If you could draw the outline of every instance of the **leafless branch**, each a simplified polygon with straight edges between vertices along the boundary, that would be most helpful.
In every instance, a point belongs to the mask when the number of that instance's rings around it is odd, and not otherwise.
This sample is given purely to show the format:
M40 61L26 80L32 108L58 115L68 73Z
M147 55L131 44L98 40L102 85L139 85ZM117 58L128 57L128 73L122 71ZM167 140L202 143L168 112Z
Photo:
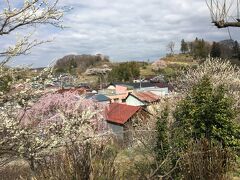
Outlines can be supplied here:
M58 27L62 27L59 23L61 18L63 14L63 12L59 10L56 6L58 2L58 0L56 0L51 6L49 2L47 1L34 0L30 1L25 1L22 7L18 8L11 9L8 1L7 0L8 8L5 8L0 14L0 36L5 35L10 33L16 29L30 25L32 26L38 24L50 24Z
M18 40L14 46L10 47L6 50L4 52L0 52L0 58L4 58L3 59L0 64L0 66L2 66L9 62L11 58L21 55L25 55L29 54L31 49L37 46L51 41L52 40L40 41L36 39L35 39L31 41L29 40L32 35L27 35L29 36L24 36L24 37Z
M10 0L5 0L6 7L1 11L0 9L0 37L2 36L11 34L14 31L18 29L28 28L30 26L36 27L36 25L43 24L49 24L54 26L63 28L61 24L60 18L61 19L63 15L63 10L57 7L58 1L60 0L55 0L51 2L47 0L31 0L23 1L21 6L17 8L13 8L14 4ZM0 50L0 62L1 60L0 66L4 65L11 60L11 58L21 55L25 55L29 53L32 48L44 43L49 42L49 40L45 41L40 41L35 39L30 41L31 33L30 35L26 35L16 41L15 45L2 52Z
M239 17L235 18L234 19L231 15L231 11L233 7L235 7L233 3L236 1L230 0L232 1L222 0L205 0L208 8L210 12L211 16L212 22L215 26L219 28L234 27L240 27ZM237 3L237 12L232 12L238 15L236 16L239 16L239 7ZM230 18L234 20L232 20L230 22ZM239 1L236 2L239 3Z

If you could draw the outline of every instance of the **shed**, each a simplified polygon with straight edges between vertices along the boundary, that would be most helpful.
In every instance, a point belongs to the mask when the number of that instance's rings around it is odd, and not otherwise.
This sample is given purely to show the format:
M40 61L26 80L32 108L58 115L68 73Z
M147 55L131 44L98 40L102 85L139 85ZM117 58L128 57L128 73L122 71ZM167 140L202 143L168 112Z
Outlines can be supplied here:
M132 106L124 104L118 103L111 103L106 111L106 118L108 125L108 126L113 132L117 136L118 140L121 140L125 143L123 144L128 144L131 142L132 138L131 130L134 128L133 124L133 118L136 117L141 116L145 116L149 114L141 107L139 106Z

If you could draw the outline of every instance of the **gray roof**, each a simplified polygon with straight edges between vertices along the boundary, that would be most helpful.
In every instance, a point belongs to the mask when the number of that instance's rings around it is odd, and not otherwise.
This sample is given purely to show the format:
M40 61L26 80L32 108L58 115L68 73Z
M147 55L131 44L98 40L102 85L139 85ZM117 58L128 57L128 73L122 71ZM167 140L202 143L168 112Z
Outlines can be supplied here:
M114 86L119 85L124 86L131 87L135 89L139 89L140 87L144 88L145 87L155 87L155 84L154 83L146 82L140 82L142 83L138 82L140 83L112 83L112 85L116 85Z
M91 99L95 100L99 102L110 101L110 100L111 99L106 96L102 94L94 94L90 93L92 94L88 94L84 97L87 99Z

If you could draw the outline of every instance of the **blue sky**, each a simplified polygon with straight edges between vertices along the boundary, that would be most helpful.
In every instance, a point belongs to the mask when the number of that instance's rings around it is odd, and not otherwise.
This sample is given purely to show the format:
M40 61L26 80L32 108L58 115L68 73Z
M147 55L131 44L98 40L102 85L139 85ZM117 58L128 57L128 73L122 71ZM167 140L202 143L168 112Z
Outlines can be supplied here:
M103 0L60 0L59 7L68 6L74 8L69 12L65 13L62 24L68 27L62 30L49 26L41 26L36 29L34 36L40 40L55 39L50 43L42 45L33 49L30 55L17 57L12 62L13 65L26 65L30 64L34 67L46 66L57 59L68 54L92 54L101 53L110 56L111 61L138 60L156 60L166 54L166 45L171 41L176 42L176 52L179 48L179 43L183 37L187 41L195 39L195 37L203 38L212 41L217 41L229 38L227 29L218 29L212 25L208 10L204 0L170 0L166 1L162 0ZM6 37L1 37L0 49L1 49L13 43L17 33L13 33ZM233 39L239 40L240 34L240 30L232 28L230 29ZM19 33L27 32L21 30Z

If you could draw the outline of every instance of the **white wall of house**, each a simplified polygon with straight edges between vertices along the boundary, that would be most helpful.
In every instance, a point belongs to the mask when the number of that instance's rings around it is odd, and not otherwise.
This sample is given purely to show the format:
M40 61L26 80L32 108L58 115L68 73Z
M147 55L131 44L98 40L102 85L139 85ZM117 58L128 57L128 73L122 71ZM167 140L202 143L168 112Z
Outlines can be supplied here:
M130 94L127 98L126 100L126 104L128 105L137 106L144 106L145 104Z

